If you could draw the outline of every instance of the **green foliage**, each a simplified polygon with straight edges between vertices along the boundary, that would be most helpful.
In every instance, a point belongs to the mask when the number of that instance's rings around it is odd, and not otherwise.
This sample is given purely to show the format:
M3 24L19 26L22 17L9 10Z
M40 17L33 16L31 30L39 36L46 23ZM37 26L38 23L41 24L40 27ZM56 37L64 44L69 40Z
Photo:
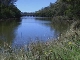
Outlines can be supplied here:
M15 3L17 0L0 0L1 4L8 6Z
M65 15L65 11L67 8L67 4L66 4L59 0L60 1L58 1L55 3L49 3L51 4L47 7L44 7L44 8L36 12L36 13L38 16L51 17L56 16Z
M36 11L36 15L38 16L47 17L60 16L65 16L65 15L72 19L74 18L72 17L76 18L80 18L80 0L58 0L54 3L50 3L50 5L41 9L42 10Z
M70 14L71 17L71 15L76 18L80 18L80 0L62 0L62 2L64 2L69 5L67 11L68 13L66 14Z
M14 4L16 1L17 0L2 0L4 1L0 0L0 4L1 2L0 7L0 19L3 18L17 18L21 16L21 12L20 11Z

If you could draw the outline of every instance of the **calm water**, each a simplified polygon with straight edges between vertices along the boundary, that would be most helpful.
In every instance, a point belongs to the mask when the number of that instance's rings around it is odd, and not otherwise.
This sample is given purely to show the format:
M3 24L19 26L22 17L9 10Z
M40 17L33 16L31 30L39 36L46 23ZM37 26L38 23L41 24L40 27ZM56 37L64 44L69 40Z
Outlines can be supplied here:
M50 39L56 39L62 31L66 30L68 26L69 25L62 23L64 24L60 23L52 23L50 19L48 18L34 17L29 17L23 16L25 17L21 17L20 21L19 19L6 22L1 22L0 25L0 45L3 45L4 42L6 42L11 45L18 45L19 46L27 44L33 41L39 40L44 41L46 41Z

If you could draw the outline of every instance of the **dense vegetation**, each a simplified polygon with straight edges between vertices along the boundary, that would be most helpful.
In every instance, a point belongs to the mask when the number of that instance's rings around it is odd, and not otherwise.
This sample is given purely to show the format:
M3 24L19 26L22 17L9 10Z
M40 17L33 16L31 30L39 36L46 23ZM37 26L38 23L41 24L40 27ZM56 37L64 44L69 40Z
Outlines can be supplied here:
M55 16L59 15L57 16L62 15L64 15L64 12L67 8L66 4L65 4L61 2L57 2L55 3L49 3L51 4L47 7L43 8L35 13L39 14L38 15L38 16L42 16L51 17Z
M21 15L21 13L20 10L13 4L17 1L15 0L0 0L0 19L5 18L19 18Z
M50 3L50 5L41 9L42 10L36 11L36 15L38 16L47 17L60 16L68 16L70 18L74 18L72 17L77 18L79 18L80 14L80 0L57 0L56 3Z
M68 9L66 11L67 15L69 15L73 17L80 18L80 0L62 0L62 2L66 2L64 3L68 4Z

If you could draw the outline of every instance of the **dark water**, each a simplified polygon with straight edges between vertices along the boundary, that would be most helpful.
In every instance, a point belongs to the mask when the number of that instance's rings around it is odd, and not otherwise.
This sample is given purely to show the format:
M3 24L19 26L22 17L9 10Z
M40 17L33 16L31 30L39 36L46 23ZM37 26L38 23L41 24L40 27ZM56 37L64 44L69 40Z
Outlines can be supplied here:
M0 45L4 45L4 41L5 42L13 46L14 45L18 45L19 46L27 44L30 42L38 40L45 41L46 41L50 39L56 39L62 31L66 30L68 26L68 24L62 23L53 23L52 24L51 19L47 18L37 17L29 17L23 16L25 17L21 17L21 19L15 19L10 21L4 22L0 22Z

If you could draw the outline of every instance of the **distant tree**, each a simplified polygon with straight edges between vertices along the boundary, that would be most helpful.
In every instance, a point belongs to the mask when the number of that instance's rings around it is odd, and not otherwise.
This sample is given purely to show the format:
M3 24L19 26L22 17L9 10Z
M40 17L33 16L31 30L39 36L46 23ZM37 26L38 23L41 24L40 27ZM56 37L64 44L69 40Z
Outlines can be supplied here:
M38 11L37 11L39 16L50 17L56 16L65 15L65 12L67 8L67 4L66 4L60 0L58 0L54 3L50 3L50 5L46 7L45 7L42 9Z

